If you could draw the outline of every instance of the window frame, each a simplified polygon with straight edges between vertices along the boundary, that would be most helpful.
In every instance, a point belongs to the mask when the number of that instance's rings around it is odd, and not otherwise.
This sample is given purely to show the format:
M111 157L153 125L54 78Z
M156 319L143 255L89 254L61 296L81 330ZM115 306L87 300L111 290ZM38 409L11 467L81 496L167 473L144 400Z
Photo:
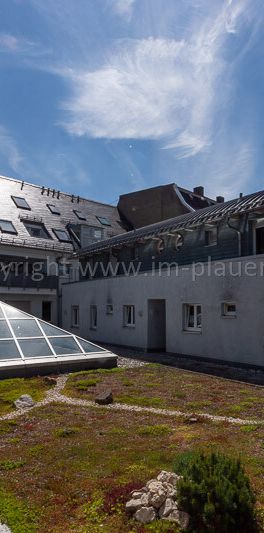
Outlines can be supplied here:
M102 215L101 217L100 215L98 216L96 215L97 220L103 225L101 226L105 226L112 227L112 225L108 218ZM103 220L104 222L101 221Z
M97 305L95 304L91 304L90 307L90 329L93 330L97 330L98 322L98 314Z
M106 306L106 315L113 315L114 310L113 309L113 304L111 303L107 303Z
M69 234L66 229L60 229L52 228L52 230L56 237L59 242L71 243L72 242ZM60 238L57 233L59 232L60 233L64 233L66 234L68 238L66 239Z
M206 228L205 231L204 238L205 242L205 246L208 247L217 246L218 244L218 231L217 227L213 227L215 228ZM211 239L210 237L211 234ZM207 237L208 235L208 239Z
M229 301L227 302L222 302L221 307L221 314L222 318L227 318L232 319L237 318L237 306L235 302L231 302ZM228 306L234 306L236 310L232 311L228 311Z
M13 235L17 235L18 233L12 221L7 220L3 219L0 219L0 229L1 233L11 234ZM2 223L7 223L11 225L13 229L13 231L9 230L6 230L2 229L1 224Z
M56 205L52 204L46 204L48 208L52 215L53 214L60 217L61 213L59 209ZM54 207L55 211L51 209L53 209Z
M28 220L24 220L22 221L27 231L32 238L43 239L47 240L52 238L46 227L44 223L40 222L36 222ZM36 236L31 234L27 226L34 226L42 229L46 235L46 237L42 236Z
M187 332L200 333L202 332L202 305L199 303L187 303L183 304L183 330ZM190 310L193 306L194 312L193 314L194 318L194 325L192 326L189 325L190 315ZM200 323L200 327L198 324L198 308L200 308L200 317L201 315Z
M11 196L11 197L14 203L18 209L31 210L31 208L28 203L26 199L24 197L20 197L12 195ZM23 206L19 205L18 205L17 201L21 200L27 204Z
M136 316L135 305L133 304L124 304L123 307L123 326L129 328L135 328L136 324Z
M71 308L71 327L74 328L79 328L80 324L80 312L79 305L72 305ZM76 321L75 319L76 317Z
M75 215L76 215L79 220L86 221L87 219L87 218L84 213L80 210L76 210L74 209L73 211Z

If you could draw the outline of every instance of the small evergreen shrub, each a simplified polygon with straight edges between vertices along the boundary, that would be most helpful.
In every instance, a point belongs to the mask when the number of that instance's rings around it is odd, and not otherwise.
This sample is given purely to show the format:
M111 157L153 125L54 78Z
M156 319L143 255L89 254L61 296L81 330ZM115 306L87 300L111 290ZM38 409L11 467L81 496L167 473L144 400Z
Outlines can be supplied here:
M248 479L241 464L240 460L227 457L221 454L212 453L208 455L201 453L186 453L179 457L174 467L175 472L182 475L183 479L178 482L178 498L179 507L190 514L190 523L188 531L203 533L207 532L222 533L252 533L257 530L255 519L255 498Z

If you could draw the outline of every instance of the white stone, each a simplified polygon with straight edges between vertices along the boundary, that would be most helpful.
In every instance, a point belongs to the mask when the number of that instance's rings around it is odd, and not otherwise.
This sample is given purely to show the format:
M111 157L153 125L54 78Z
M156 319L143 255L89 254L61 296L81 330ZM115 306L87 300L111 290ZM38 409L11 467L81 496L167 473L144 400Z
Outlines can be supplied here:
M142 495L138 498L133 498L126 503L126 511L132 513L133 513L142 507L148 506L149 502L149 495L147 494L140 494Z
M181 477L174 473L173 472L161 471L157 477L157 480L160 482L165 482L175 486Z
M23 409L27 408L32 407L36 404L35 403L31 396L26 394L19 397L14 403L15 407L18 409Z
M166 518L168 516L175 510L177 510L177 504L170 498L166 498L166 499L162 506L160 507L159 512L159 516L162 520L162 518Z
M1 524L0 522L0 533L12 533L10 529L5 524Z
M139 491L133 491L131 494L132 498L130 499L139 499L143 496L143 492Z
M172 484L165 482L163 482L163 488L165 489L167 497L174 498L175 498L177 494L177 490L176 489Z
M166 491L162 489L159 489L155 492L151 492L149 495L149 504L158 509L159 509L166 499Z
M169 521L176 522L179 524L180 524L180 520L179 513L178 509L173 509L170 514L169 514L161 519L165 519Z
M146 486L147 486L148 490L149 491L153 493L157 492L159 490L163 490L163 486L162 482L160 482L156 480L152 480L148 482Z
M134 517L137 521L142 523L145 524L149 523L155 520L157 515L155 509L152 507L142 507L135 513Z

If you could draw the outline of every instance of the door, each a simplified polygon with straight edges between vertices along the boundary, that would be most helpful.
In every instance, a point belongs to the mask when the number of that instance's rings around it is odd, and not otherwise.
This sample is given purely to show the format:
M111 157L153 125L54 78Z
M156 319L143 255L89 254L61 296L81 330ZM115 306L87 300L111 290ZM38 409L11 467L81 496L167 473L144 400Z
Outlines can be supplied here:
M43 301L42 304L42 319L47 322L51 322L51 314L52 302L48 301Z
M148 302L148 351L166 351L166 301L162 299L149 299Z

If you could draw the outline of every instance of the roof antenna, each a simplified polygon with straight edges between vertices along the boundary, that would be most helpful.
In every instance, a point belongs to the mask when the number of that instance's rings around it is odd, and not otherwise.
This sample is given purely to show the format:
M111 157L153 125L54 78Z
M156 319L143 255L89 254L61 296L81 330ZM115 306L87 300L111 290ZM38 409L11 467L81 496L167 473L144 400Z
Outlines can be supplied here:
M43 196L45 189L45 188L46 187L42 186L41 193Z
M59 200L60 196L60 191L57 191L57 197Z
M23 189L24 185L24 181L22 181L21 186L21 191Z
M71 201L73 204L74 200L74 195L72 195L71 197Z

